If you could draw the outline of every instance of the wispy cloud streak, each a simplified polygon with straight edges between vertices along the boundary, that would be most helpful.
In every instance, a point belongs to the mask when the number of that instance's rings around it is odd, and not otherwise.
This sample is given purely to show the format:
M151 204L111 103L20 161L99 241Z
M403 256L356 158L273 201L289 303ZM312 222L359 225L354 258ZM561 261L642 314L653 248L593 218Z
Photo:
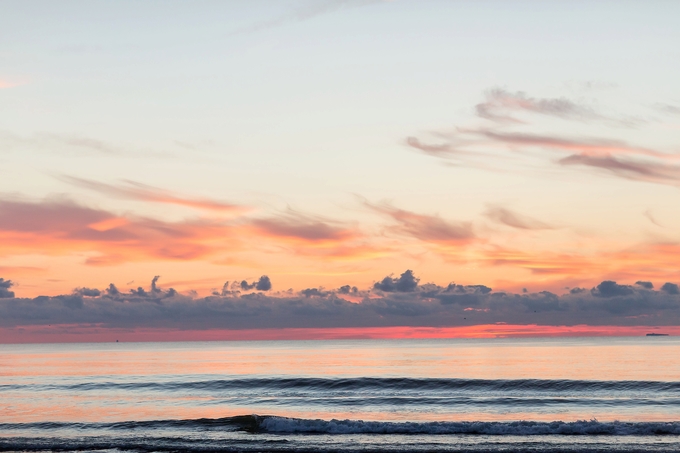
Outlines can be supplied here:
M535 230L552 229L555 228L548 224L524 215L514 212L506 208L495 206L489 206L485 212L485 216L494 221L514 228L526 230Z
M559 164L567 166L572 165L577 165L591 167L604 170L616 176L631 180L680 186L680 166L651 162L647 162L626 160L612 156L592 156L580 154L576 154L558 160Z
M61 176L60 179L75 186L82 187L109 196L147 202L171 204L198 209L223 212L237 215L250 211L251 208L221 201L204 198L194 198L178 196L169 191L157 188L137 182L124 179L123 184L114 185L86 179L69 176Z
M563 97L559 98L534 98L521 91L513 93L497 87L486 92L486 101L475 105L476 114L480 117L500 123L525 123L510 114L522 111L567 119L588 119L601 118L591 108Z
M614 121L594 112L588 107L564 98L533 98L522 92L512 93L499 88L486 92L486 100L475 107L477 115L496 124L491 127L480 127L456 128L454 132L443 132L436 134L439 143L430 144L414 136L408 137L404 143L412 149L447 161L453 161L455 165L500 170L499 166L489 167L500 157L512 155L514 165L548 152L559 156L554 162L561 166L577 166L600 170L625 179L678 186L680 182L680 165L672 163L680 160L680 153L661 151L648 147L634 145L622 140L582 136L572 137L556 134L512 130L517 127L524 129L531 126L527 121L517 119L512 114L518 112L528 112L564 119L588 120L593 119ZM664 104L664 109L672 113L673 109Z
M377 213L388 216L396 222L396 225L391 228L394 232L404 235L410 236L425 242L452 245L461 245L466 244L474 240L475 238L471 222L455 222L447 221L436 215L429 215L419 214L402 209L397 208L388 203L381 203L375 204L364 200L364 205Z

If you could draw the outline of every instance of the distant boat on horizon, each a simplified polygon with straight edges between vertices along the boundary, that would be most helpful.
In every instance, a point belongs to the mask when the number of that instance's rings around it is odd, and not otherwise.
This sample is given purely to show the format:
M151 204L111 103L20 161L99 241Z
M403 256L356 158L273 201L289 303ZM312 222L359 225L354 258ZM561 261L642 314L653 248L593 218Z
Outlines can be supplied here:
M663 333L648 333L645 335L649 337L652 336L669 336L669 334Z

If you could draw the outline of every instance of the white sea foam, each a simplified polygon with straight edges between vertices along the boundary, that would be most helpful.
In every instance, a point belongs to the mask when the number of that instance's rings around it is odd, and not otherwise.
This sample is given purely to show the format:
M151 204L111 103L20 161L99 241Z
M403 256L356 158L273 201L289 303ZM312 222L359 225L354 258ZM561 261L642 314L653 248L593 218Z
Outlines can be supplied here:
M259 430L274 433L358 434L469 434L492 435L655 435L680 435L680 422L655 423L651 422L630 423L626 422L599 422L595 420L588 421L564 422L560 421L550 422L521 421L509 422L388 422L353 420L337 420L303 419L279 417L263 417L259 423Z

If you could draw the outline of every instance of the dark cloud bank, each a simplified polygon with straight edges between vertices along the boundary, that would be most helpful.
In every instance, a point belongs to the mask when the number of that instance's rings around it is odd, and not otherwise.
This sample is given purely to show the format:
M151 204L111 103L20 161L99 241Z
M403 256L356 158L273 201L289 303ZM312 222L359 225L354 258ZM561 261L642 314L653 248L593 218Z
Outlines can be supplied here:
M410 326L428 326L437 327L500 323L552 325L680 325L680 292L677 284L667 283L657 289L649 282L640 281L633 285L621 285L612 281L605 281L591 289L573 288L562 295L545 292L515 294L494 291L485 285L448 285L422 284L412 271L408 270L398 276L389 276L377 281L368 292L348 285L332 290L309 288L299 292L270 293L273 284L266 275L251 283L244 281L229 285L207 297L197 298L159 287L157 276L149 287L123 292L112 283L106 290L79 288L69 295L20 298L11 291L12 281L0 279L0 328L54 325L94 325L104 328L160 328L185 330L222 329L303 328Z

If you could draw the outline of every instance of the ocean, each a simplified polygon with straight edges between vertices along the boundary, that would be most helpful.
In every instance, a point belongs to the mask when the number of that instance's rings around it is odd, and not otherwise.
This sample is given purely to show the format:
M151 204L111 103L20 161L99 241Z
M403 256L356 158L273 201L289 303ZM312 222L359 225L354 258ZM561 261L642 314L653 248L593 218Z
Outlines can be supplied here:
M271 341L253 342L107 343L0 345L0 451L228 452L587 452L680 451L680 339L676 337L592 338Z

